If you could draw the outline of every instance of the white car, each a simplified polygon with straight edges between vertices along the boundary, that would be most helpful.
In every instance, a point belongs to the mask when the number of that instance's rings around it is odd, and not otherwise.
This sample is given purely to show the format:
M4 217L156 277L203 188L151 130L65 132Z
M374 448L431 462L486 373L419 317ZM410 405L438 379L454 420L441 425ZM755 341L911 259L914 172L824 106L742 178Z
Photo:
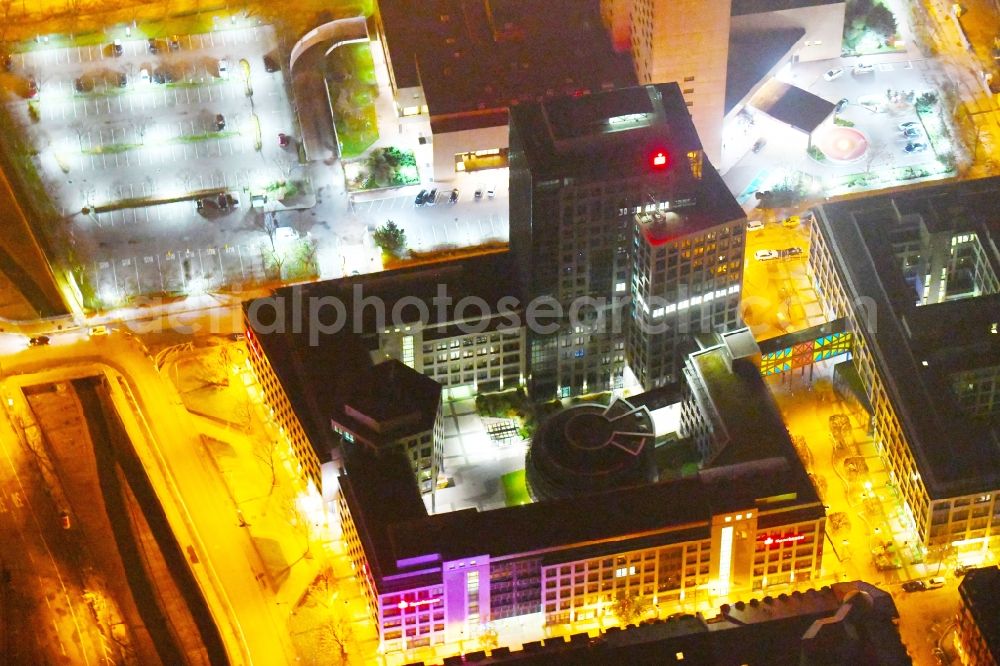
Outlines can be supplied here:
M774 260L779 258L779 253L774 250L767 249L763 250L759 250L755 252L755 259L759 261L765 261Z
M228 79L228 62L224 59L220 59L218 62L218 74L220 78L224 79Z
M853 69L853 75L860 75L874 73L875 69L873 65L869 64L864 64L860 63L855 65Z
M108 334L110 329L105 325L98 325L91 328L88 333L90 337L99 336L104 336Z
M936 576L927 579L925 583L925 589L937 589L943 587L945 584L945 578L941 576Z
M822 77L827 81L832 81L840 77L844 74L844 68L834 68L827 71Z
M756 231L763 229L765 225L762 221L756 220L752 220L747 223L747 232Z

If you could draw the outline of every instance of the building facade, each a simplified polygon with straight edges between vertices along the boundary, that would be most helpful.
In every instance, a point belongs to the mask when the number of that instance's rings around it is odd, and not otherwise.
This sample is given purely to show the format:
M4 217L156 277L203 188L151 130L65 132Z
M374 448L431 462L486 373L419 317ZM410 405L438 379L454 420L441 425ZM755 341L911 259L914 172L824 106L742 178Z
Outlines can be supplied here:
M677 82L681 86L685 104L690 112L709 159L717 163L721 155L722 120L725 113L726 89L731 13L731 0L715 0L708 2L697 0L602 0L602 13L616 47L630 52L640 85Z
M989 204L995 180L937 186L825 206L818 210L808 265L821 300L830 318L845 317L852 334L852 358L871 405L874 437L923 544L939 553L955 547L961 561L978 562L1000 534L1000 469L988 443L996 440L994 389L1000 357L1000 335L996 334L1000 299L995 282L1000 263Z
M247 360L260 388L262 400L268 408L270 416L279 429L289 440L298 465L298 473L314 484L317 489L322 489L320 461L315 445L311 442L278 376L267 357L252 327L246 324L244 328L248 352Z
M705 156L677 85L673 84L633 88L519 106L511 111L511 246L524 296L560 313L529 332L529 384L536 398L620 389L625 366L629 365L647 389L678 380L684 348L693 333L726 330L738 324L737 307L741 285L745 216Z

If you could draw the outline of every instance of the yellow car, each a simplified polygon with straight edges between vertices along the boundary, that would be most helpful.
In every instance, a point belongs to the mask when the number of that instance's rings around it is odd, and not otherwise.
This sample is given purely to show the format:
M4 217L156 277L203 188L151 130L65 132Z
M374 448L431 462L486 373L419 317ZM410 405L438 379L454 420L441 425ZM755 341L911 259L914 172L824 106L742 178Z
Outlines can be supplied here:
M787 228L797 228L800 222L800 218L797 214L789 217L782 221L782 225Z

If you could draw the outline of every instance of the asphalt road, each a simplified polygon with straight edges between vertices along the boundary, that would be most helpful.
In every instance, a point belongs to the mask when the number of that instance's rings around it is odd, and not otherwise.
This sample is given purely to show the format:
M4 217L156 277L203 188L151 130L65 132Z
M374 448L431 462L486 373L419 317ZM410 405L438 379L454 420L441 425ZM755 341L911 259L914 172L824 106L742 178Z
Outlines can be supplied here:
M96 666L112 653L83 598L86 589L82 576L83 567L87 565L77 532L62 529L59 515L60 509L45 491L46 485L21 444L5 410L0 422L0 513L0 560L11 573L11 582L3 592L4 615L4 663L16 664L39 663L70 663Z

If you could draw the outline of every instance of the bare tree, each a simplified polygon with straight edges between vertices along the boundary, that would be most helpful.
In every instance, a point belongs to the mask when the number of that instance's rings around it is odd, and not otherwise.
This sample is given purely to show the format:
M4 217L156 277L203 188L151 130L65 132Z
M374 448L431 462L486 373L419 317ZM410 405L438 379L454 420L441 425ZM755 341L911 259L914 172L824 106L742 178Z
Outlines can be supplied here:
M254 454L265 466L269 470L270 476L270 483L267 495L270 497L278 484L276 469L277 471L279 441L274 438L266 438L264 439L257 439L254 449Z
M307 615L312 621L307 623L301 634L309 634L312 641L308 653L319 655L321 660L312 663L321 663L325 666L347 663L348 652L347 647L354 636L346 613L347 599L341 599L340 591L335 587L335 580L331 571L327 570L318 575L310 587L303 604L307 610L313 611Z

